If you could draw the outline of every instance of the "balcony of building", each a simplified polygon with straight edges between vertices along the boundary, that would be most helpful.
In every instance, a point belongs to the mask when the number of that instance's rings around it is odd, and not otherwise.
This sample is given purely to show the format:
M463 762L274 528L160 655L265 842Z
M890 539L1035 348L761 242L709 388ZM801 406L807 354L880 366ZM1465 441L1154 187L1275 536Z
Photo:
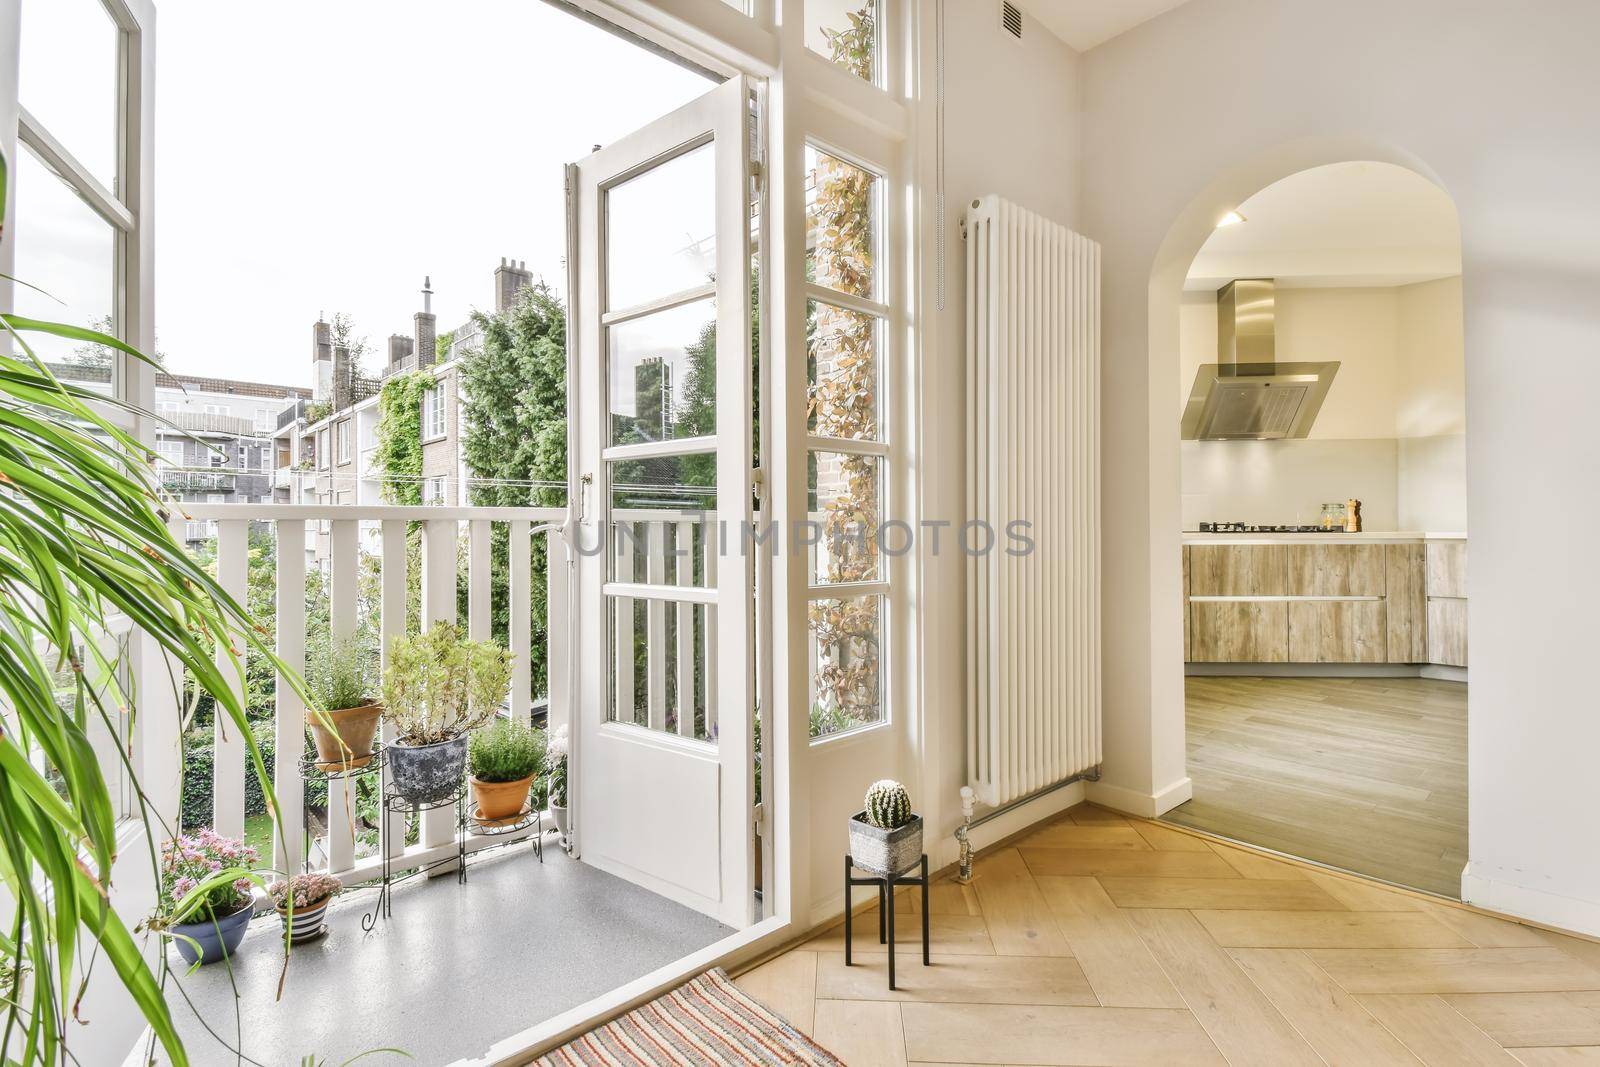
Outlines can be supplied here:
M328 912L326 936L291 949L286 972L280 921L265 897L231 965L186 970L172 945L168 1001L195 1063L231 1061L234 1047L255 1063L293 1063L308 1052L338 1063L371 1048L401 1048L422 1064L482 1055L496 1040L547 1022L715 943L734 931L716 920L571 856L547 808L536 821L503 833L468 824L459 833L453 808L381 816L387 771L328 782L294 759L273 759L272 776L285 831L278 832L249 780L242 738L191 735L210 758L186 757L185 811L192 809L194 783L210 791L208 826L259 847L263 863L278 871L321 870L347 886ZM222 585L243 601L264 581L273 587L271 618L258 615L286 662L303 665L316 644L359 632L383 641L426 620L458 621L472 639L494 638L511 651L515 670L501 715L547 728L567 723L573 683L574 624L563 509L294 505L193 505L186 530L193 550L213 556ZM307 752L306 711L295 692L281 685L257 708L254 735L266 752ZM688 626L646 657L635 702L655 715L667 689L667 674L705 654L706 635ZM616 515L629 528L640 573L664 574L678 513L636 511ZM531 607L535 582L543 588L547 620L537 632ZM717 713L711 700L705 718L682 725L714 737ZM634 644L632 613L616 622L623 648ZM548 681L539 693L531 683L535 661L545 664ZM497 571L490 544L504 538L504 558ZM498 592L509 606L498 620L490 608ZM386 868L392 881L386 907L381 904Z

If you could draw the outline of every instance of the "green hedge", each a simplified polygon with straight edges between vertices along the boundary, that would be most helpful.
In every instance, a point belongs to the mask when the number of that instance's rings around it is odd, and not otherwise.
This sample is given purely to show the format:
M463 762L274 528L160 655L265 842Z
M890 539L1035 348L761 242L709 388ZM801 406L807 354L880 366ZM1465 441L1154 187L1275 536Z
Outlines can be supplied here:
M210 730L191 731L186 743L182 798L182 829L187 830L212 825L214 761L214 740ZM250 817L267 813L267 806L261 785L247 758L244 770L245 816ZM252 732L261 751L268 774L273 775L275 766L275 742L273 724L262 723L255 726ZM326 805L327 782L314 781L308 784L305 803L317 805Z

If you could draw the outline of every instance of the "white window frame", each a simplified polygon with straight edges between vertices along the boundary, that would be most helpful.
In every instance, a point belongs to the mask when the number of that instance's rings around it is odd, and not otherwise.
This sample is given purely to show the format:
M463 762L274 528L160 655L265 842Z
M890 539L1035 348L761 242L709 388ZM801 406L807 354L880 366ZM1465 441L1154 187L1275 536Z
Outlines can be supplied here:
M329 430L326 426L316 432L315 450L316 466L318 470L327 470L331 468L331 451L329 439Z
M895 306L882 298L894 292L893 257L882 253L895 242L890 210L892 166L886 161L869 159L863 144L853 150L823 136L824 131L843 136L845 131L822 124L801 140L800 165L803 171L808 148L870 173L877 179L872 210L875 231L873 299L806 281L800 326L802 333L810 304L816 303L868 316L876 321L873 356L878 404L876 437L870 441L813 434L806 429L804 463L817 454L868 456L878 458L880 525L899 519L893 488L901 477L892 460L893 444L898 435L892 399L899 376L896 369L897 331ZM876 721L808 739L813 746L839 742L862 732L893 729L893 660L896 651L892 620L899 583L894 580L895 558L880 548L877 581L838 583L819 582L812 567L807 563L807 601L877 598L879 602L880 718ZM802 201L808 206L813 196L808 174L803 177ZM804 241L795 253L803 265L808 251Z
M144 352L154 352L153 253L154 156L155 8L153 0L101 0L118 33L112 75L116 83L116 174L110 188L86 169L44 123L26 110L27 101L18 99L17 65L0 72L0 146L14 169L21 151L32 151L115 233L111 333ZM131 629L127 654L142 705L130 741L130 755L145 789L147 802L166 820L176 817L178 806L178 711L175 698L154 692L159 686L140 684L147 673L164 671L146 634ZM145 413L155 410L155 369L116 351L112 355L111 396ZM154 450L157 421L120 406L107 406L102 413ZM0 5L0 39L17 42L23 50L20 4ZM3 241L0 250L0 298L10 307L15 242ZM117 790L118 817L133 819L141 810L130 789ZM119 616L106 620L112 630L121 631L127 622ZM107 767L108 781L122 781L119 768ZM13 351L10 337L0 337L0 352ZM9 190L8 219L17 204ZM50 279L27 279L48 289Z
M421 439L424 444L443 439L447 435L448 427L446 404L448 389L448 380L444 378L435 379L433 387L423 391L421 403Z
M338 463L349 463L352 458L353 420L347 417L336 424L336 432L338 456Z

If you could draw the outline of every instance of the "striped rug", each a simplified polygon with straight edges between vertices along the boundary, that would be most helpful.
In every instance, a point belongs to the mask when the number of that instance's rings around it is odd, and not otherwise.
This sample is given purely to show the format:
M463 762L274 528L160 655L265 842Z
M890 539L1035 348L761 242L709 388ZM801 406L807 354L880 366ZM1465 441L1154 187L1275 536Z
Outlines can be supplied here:
M840 1060L816 1044L780 1016L740 991L719 967L546 1055L537 1063L552 1065L616 1065L622 1067L645 1065L711 1065L734 1067L750 1064L816 1065L820 1067L844 1067Z

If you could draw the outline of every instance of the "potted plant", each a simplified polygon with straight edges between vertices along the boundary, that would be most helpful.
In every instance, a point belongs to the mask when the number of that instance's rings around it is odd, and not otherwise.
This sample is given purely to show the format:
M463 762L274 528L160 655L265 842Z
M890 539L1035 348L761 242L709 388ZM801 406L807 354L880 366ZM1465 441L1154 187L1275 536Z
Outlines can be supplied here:
M352 637L329 641L312 660L306 681L323 713L307 715L317 752L316 767L318 771L337 772L362 767L371 761L373 744L383 710L383 704L369 695L365 687L365 666L368 660Z
M323 933L323 920L328 906L343 888L343 883L338 878L322 873L306 873L275 882L268 889L282 922L286 937L292 943L308 940Z
M491 641L473 642L463 638L457 626L440 620L420 634L393 639L383 680L384 716L394 728L394 741L386 750L394 790L413 804L436 804L448 799L459 787L465 771L468 732L493 719L508 690L511 674L511 655Z
M475 805L474 818L484 824L513 822L522 817L526 808L533 779L542 769L545 752L544 734L530 726L508 720L502 720L470 736L468 759Z
M249 871L258 862L257 850L236 840L225 838L206 828L191 835L183 835L164 846L162 853L161 906L166 917L165 928L172 935L182 958L190 965L215 963L238 949L252 916L253 888L257 880Z
M547 763L549 782L548 790L550 810L558 832L564 840L568 831L567 782L569 746L568 728L564 723L550 735L547 748Z
M873 783L866 792L863 811L852 816L849 823L849 839L852 861L855 866L878 874L897 875L908 870L919 861L922 853L922 818L912 813L909 794L900 783L885 779Z

